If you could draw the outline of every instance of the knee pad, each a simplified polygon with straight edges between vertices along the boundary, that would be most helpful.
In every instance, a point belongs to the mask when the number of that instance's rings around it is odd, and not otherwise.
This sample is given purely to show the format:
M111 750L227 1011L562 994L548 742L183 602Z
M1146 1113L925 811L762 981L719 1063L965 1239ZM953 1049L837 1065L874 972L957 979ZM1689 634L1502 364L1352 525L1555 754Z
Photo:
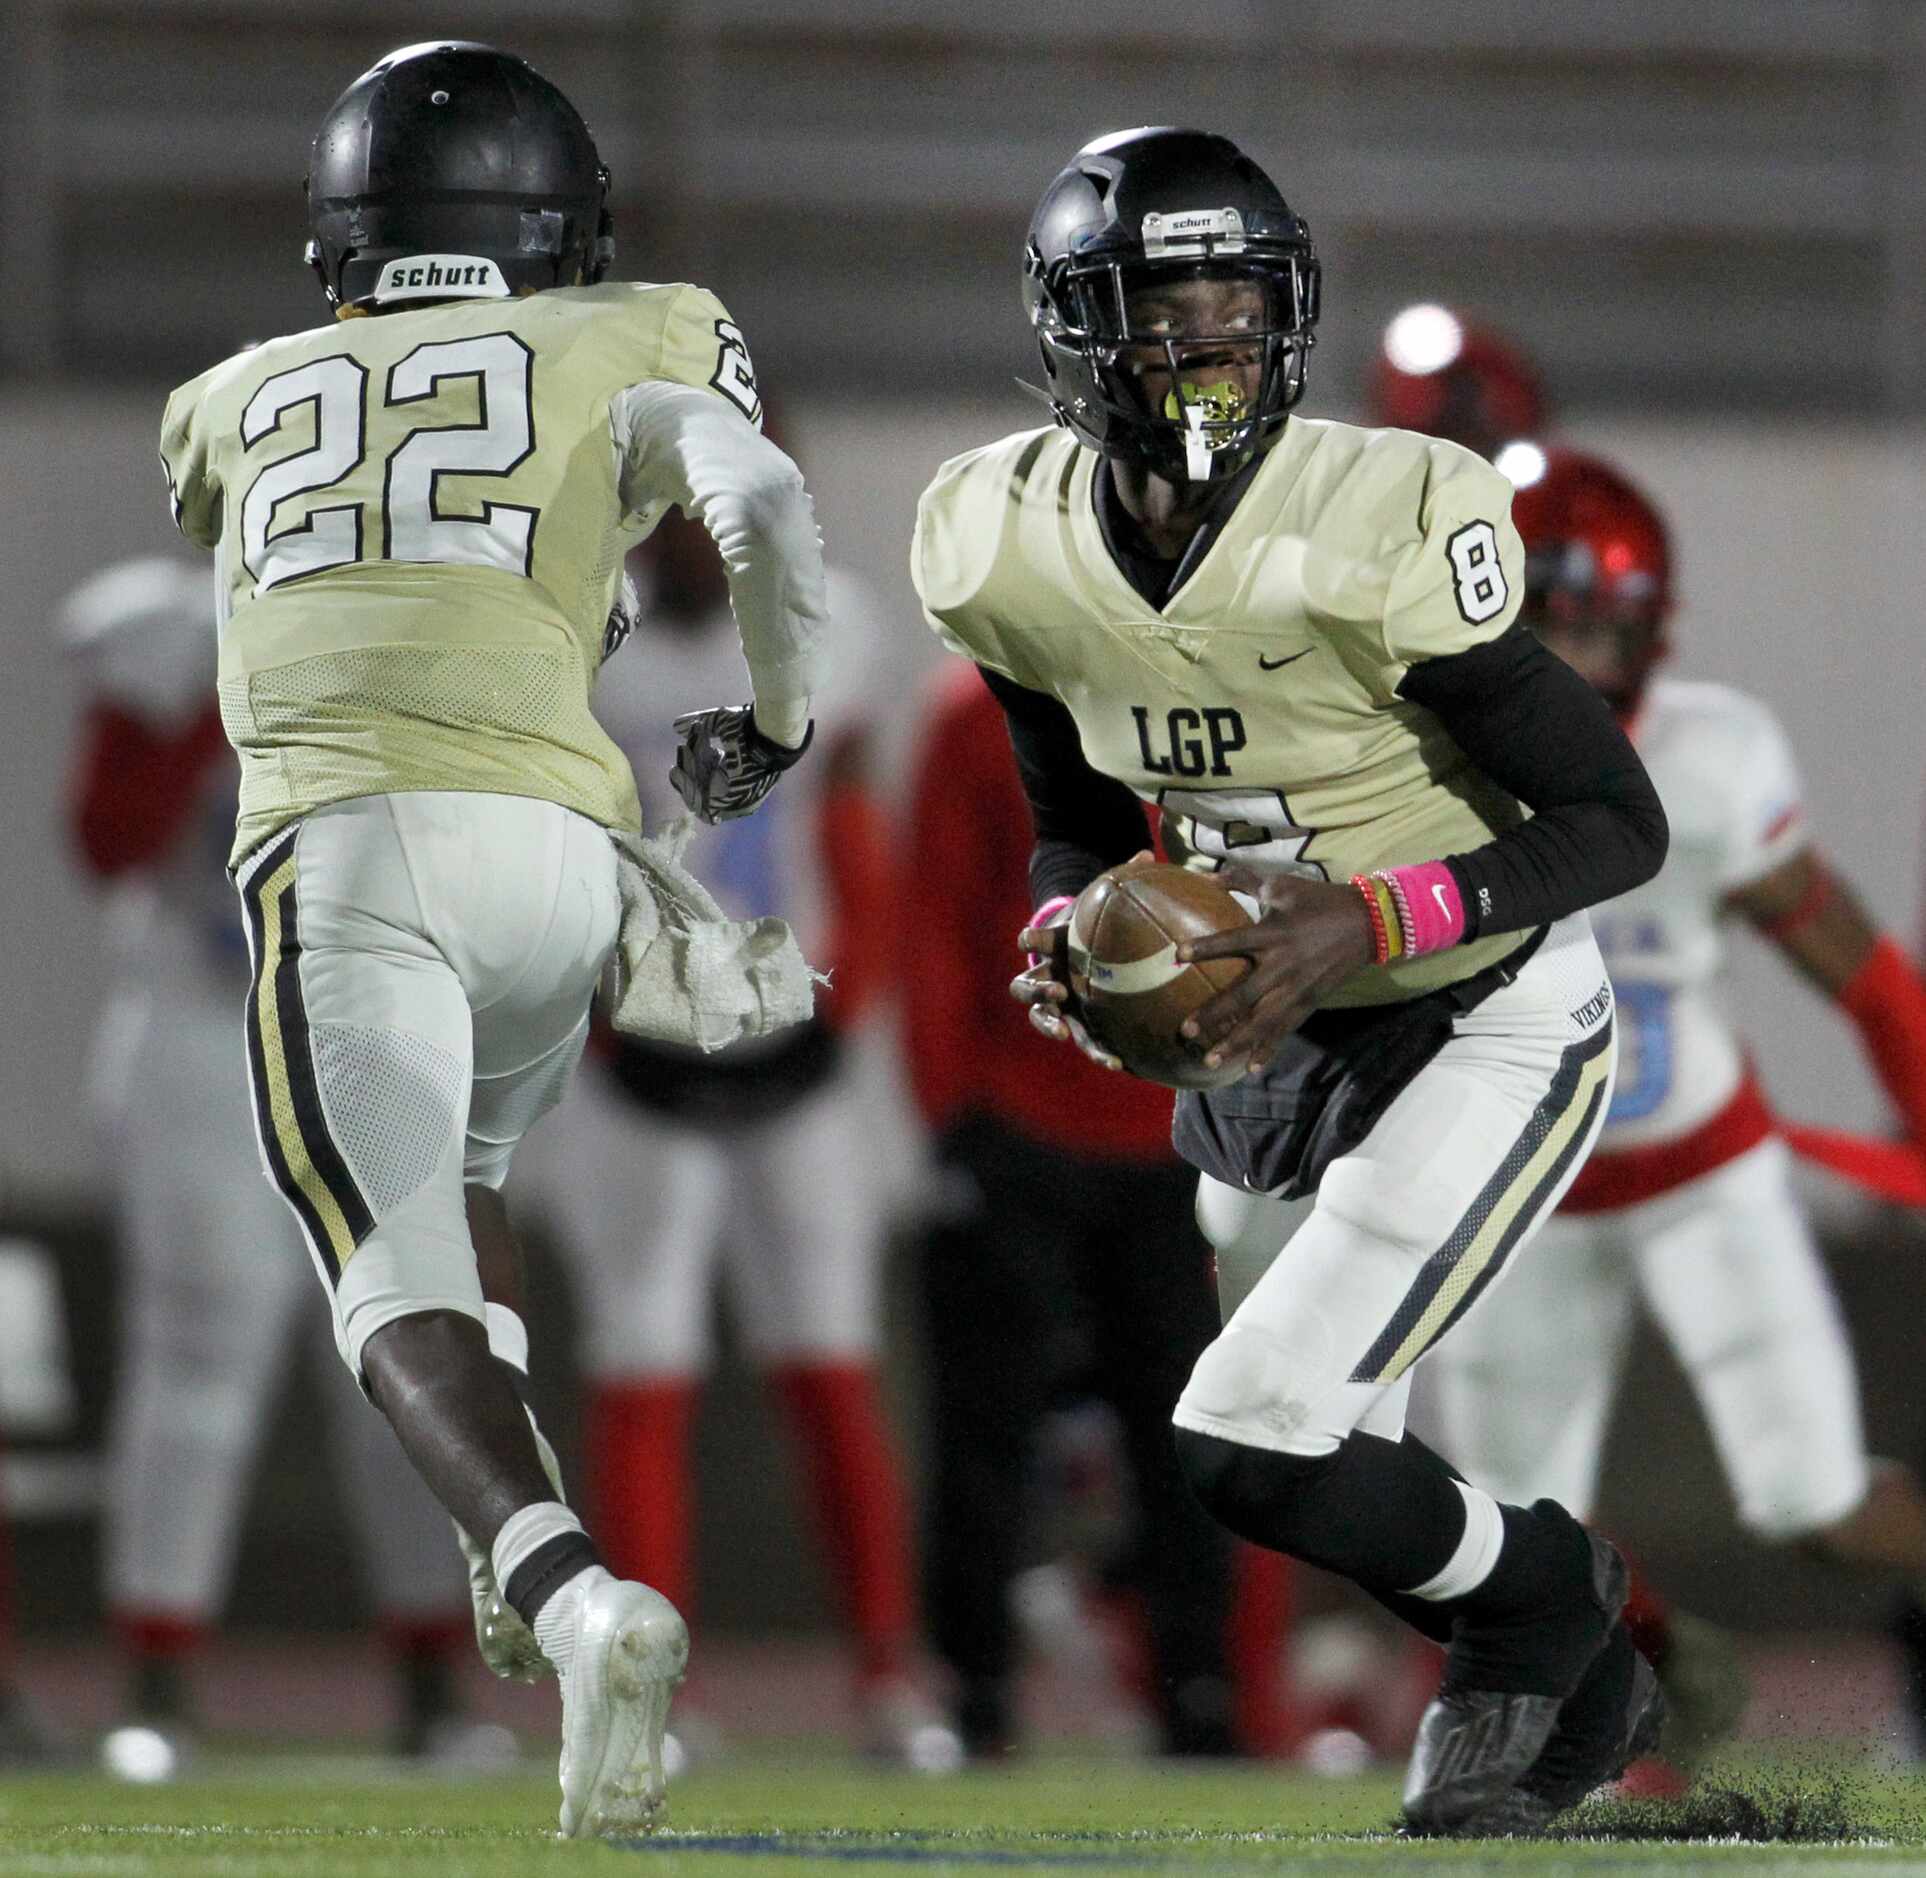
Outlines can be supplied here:
M432 1312L453 1312L487 1324L477 1263L463 1213L431 1189L414 1196L381 1221L344 1264L332 1290L338 1351L357 1382L364 1382L360 1356L368 1340L379 1329L401 1317Z
M1177 1425L1267 1449L1287 1451L1306 1445L1302 1435L1318 1401L1329 1392L1333 1344L1331 1328L1320 1314L1305 1311L1294 1316L1283 1330L1237 1318L1201 1353L1175 1410ZM1328 1441L1311 1444L1328 1449Z

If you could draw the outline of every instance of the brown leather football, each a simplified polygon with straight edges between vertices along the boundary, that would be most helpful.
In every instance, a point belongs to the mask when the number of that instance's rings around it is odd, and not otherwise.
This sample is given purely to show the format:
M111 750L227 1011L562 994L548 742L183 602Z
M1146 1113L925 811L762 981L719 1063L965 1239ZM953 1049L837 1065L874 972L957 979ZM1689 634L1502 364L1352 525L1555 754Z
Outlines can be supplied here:
M1072 909L1068 950L1071 983L1091 1035L1139 1077L1180 1089L1221 1088L1247 1072L1242 1057L1208 1070L1196 1045L1179 1034L1186 1016L1251 970L1248 958L1230 957L1179 964L1175 957L1176 943L1251 923L1250 916L1225 886L1208 876L1166 862L1134 862L1111 868L1087 886Z

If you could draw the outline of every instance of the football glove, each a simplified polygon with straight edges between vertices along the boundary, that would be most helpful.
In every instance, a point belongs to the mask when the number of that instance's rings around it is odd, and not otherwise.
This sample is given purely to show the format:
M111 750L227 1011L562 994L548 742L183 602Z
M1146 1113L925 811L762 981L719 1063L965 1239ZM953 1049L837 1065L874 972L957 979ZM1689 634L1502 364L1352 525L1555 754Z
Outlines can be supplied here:
M683 737L669 777L679 797L700 820L713 824L750 815L782 775L806 753L813 739L814 723L810 723L800 746L790 748L766 736L755 724L752 704L686 713L673 720Z

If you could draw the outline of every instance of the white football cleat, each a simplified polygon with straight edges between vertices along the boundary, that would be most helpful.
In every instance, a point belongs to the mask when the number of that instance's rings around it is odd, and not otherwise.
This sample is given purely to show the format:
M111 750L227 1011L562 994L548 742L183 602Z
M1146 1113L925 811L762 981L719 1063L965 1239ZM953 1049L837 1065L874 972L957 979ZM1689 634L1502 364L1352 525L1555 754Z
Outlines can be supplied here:
M615 1579L593 1567L555 1595L574 1599L572 1642L563 1652L560 1832L565 1837L623 1837L649 1829L662 1806L665 1784L663 1744L670 1700L688 1662L689 1638L683 1619L668 1600L647 1585Z
M456 1521L455 1535L468 1572L478 1650L486 1666L499 1678L533 1684L550 1677L554 1671L529 1627L503 1597L495 1575L491 1555L476 1544ZM530 1415L529 1425L542 1467L559 1500L566 1502L557 1455Z

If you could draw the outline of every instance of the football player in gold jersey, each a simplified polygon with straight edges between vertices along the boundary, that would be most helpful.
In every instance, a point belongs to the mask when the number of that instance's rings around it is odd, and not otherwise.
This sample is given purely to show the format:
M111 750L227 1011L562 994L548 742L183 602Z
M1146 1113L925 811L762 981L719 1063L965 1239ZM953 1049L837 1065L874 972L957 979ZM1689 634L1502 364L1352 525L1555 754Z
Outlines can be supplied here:
M1254 969L1191 1020L1206 1063L1246 1068L1230 1085L1178 1099L1175 1141L1203 1175L1199 1213L1226 1269L1267 1265L1196 1367L1175 1414L1179 1457L1203 1501L1240 1535L1345 1575L1451 1651L1406 1779L1405 1819L1418 1832L1529 1830L1609 1776L1656 1729L1660 1702L1620 1620L1624 1563L1555 1504L1500 1506L1403 1430L1410 1369L1512 1262L1575 1175L1603 1118L1614 1066L1611 994L1583 909L1652 876L1665 854L1665 819L1637 758L1598 699L1514 624L1524 584L1507 483L1469 451L1427 438L1294 417L1318 314L1319 268L1307 230L1260 168L1220 136L1158 128L1093 141L1051 184L1031 225L1024 277L1055 421L946 463L920 503L912 569L932 626L978 665L1003 702L1037 824L1027 947L1043 960L1016 985L1042 1029L1090 1049L1067 984L1068 902L1101 869L1146 846L1144 802L1158 802L1174 850L1252 896L1256 927L1189 944L1176 957L1247 955ZM1282 1257L1290 1200L1309 1196L1312 1210Z
M567 1083L622 912L612 832L639 828L633 775L588 708L597 666L620 645L622 556L674 505L703 521L725 559L755 700L691 714L675 768L678 792L709 820L746 813L806 747L824 609L820 543L799 473L759 432L760 398L742 333L701 288L602 283L613 250L605 170L574 106L519 58L469 42L431 42L391 53L342 93L316 136L308 185L312 261L337 320L235 356L174 393L161 445L180 528L218 556L220 709L242 767L235 865L254 956L246 1035L264 1165L299 1219L332 1299L340 1351L455 1521L469 1562L482 1653L499 1674L561 1679L563 1831L632 1831L659 1806L666 1707L687 1655L687 1630L666 1598L603 1570L519 1396L528 1362L517 1249L498 1192L515 1145Z

